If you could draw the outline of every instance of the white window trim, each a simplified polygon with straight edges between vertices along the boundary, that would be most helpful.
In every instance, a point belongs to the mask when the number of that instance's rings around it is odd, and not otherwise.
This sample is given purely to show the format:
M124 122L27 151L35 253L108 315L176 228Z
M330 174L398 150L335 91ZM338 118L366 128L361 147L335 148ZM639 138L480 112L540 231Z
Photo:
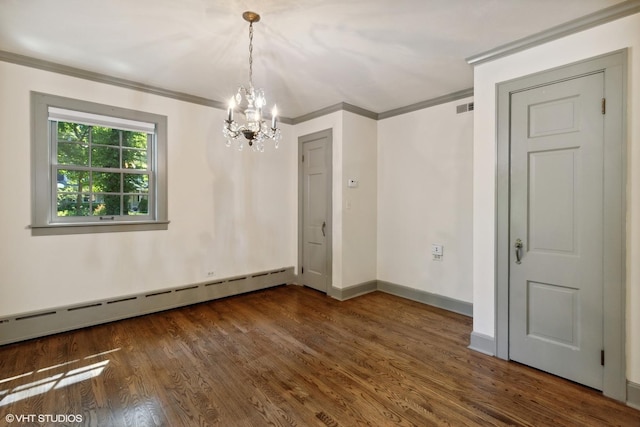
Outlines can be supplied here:
M168 229L167 168L167 117L161 115L35 92L31 92L32 114L32 222L30 227L33 235L55 235L131 231L164 230ZM66 222L54 221L51 169L53 155L50 140L50 118L75 122L84 118L92 124L100 123L105 126L156 134L155 145L151 159L155 181L155 195L154 218L142 220L123 220L112 222L87 221L86 216L77 222Z

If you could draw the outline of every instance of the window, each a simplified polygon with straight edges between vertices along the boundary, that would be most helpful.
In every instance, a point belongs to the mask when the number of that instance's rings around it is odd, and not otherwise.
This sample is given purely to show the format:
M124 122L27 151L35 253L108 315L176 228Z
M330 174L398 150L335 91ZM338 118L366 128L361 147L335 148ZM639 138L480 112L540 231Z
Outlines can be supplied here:
M32 234L39 235L102 232L109 231L154 230L167 228L166 137L167 121L165 116L114 107L34 92L32 98L34 117L33 146L34 160Z

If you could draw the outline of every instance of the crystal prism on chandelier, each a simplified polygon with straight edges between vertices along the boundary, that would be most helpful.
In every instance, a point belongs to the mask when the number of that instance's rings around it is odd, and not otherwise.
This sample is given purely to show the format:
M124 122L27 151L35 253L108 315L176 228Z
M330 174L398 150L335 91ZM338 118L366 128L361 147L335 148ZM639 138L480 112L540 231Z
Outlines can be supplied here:
M241 86L234 97L230 99L228 110L228 118L224 121L223 134L227 141L227 148L235 143L238 150L242 150L244 146L244 141L247 140L250 147L256 151L263 152L267 141L272 140L276 149L281 139L281 131L277 127L277 108L275 104L271 112L271 120L269 125L264 119L263 112L266 102L264 91L258 88L254 88L252 79L253 63L252 55L253 47L253 23L260 21L260 16L256 13L247 11L243 13L243 17L249 24L249 84L248 88ZM236 108L240 109L244 114L245 123L239 123L233 119Z

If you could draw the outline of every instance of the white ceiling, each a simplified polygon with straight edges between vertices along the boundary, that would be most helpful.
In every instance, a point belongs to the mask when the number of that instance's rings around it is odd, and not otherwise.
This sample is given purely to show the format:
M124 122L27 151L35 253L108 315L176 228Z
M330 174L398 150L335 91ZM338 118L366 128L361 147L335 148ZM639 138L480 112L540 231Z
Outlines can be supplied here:
M254 27L254 85L265 89L269 105L275 101L283 117L297 117L341 102L345 102L379 113L470 88L473 84L472 67L466 63L465 58L564 23L618 3L623 0L225 0L0 0L0 50L6 51L223 102L233 95L238 86L248 82L248 24L240 17L245 10L257 11L263 18Z

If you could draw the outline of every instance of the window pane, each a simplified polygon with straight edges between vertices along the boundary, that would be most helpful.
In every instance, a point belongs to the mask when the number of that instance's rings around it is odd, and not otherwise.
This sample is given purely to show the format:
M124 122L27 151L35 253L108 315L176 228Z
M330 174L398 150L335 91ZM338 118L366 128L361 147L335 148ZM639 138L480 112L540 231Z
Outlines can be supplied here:
M148 207L148 195L137 194L135 195L131 195L127 196L127 204L129 215L148 215L149 212Z
M101 215L105 215L106 213L106 209L104 201L104 195L102 194L94 194L92 198L92 208L93 210L92 215L98 216Z
M65 192L63 193L58 193L57 198L57 216L86 216L90 214L90 205L88 196L86 194Z
M89 191L89 172L85 171L78 171L62 169L58 169L57 174L57 185L58 191L69 191L78 192Z
M148 166L147 159L147 151L128 149L123 149L122 154L123 168L132 169L138 169L147 170Z
M148 136L146 133L140 132L127 131L123 131L123 147L129 147L142 149L146 151L147 145Z
M120 160L120 149L117 147L93 146L91 152L91 166L95 168L119 168Z
M89 138L90 126L73 123L63 122L58 122L58 142L62 141L73 142L88 142Z
M123 192L128 193L147 193L149 186L149 176L145 174L124 174L124 187Z
M84 144L73 142L59 142L57 148L57 158L58 164L63 164L84 166L88 166L88 147Z
M106 192L117 193L121 192L121 174L119 173L95 172L92 172L92 176L93 192Z
M120 146L120 130L105 127L97 126L92 126L92 144L111 145Z
M93 215L98 216L117 216L122 215L121 210L122 195L104 194L97 194L96 199L94 203L94 210ZM126 211L124 214L127 215Z

